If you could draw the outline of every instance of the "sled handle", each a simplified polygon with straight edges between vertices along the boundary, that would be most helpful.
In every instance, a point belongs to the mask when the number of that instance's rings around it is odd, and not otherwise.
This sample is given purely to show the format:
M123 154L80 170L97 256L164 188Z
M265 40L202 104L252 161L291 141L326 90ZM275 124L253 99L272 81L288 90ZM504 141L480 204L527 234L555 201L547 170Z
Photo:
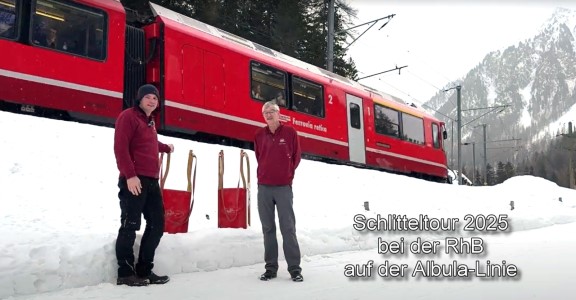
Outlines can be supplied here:
M238 183L238 188L240 185L240 179L243 184L243 188L246 188L250 186L250 168L249 159L247 154L244 150L240 150L240 177ZM219 155L218 178L218 189L223 189L224 162L224 151L220 149ZM244 173L244 159L246 160L247 172L247 181Z
M188 183L187 190L188 192L192 192L192 196L193 198L196 177L197 161L197 157L194 155L192 150L190 150L189 153L188 163L187 170L187 175ZM194 165L193 172L193 176L191 179L192 173L192 168ZM196 162L196 164L193 163Z
M243 185L244 188L250 187L250 168L249 159L247 153L243 150L241 150L240 155L240 175ZM243 165L244 159L246 160L247 172L247 182L244 174L244 170Z
M219 154L218 163L218 188L220 191L223 187L223 183L224 165L224 154L223 150L220 150Z
M159 161L160 167L160 185L161 189L164 189L165 182L167 178L169 172L171 157L171 153L167 153L167 158L166 169L163 173L163 169L164 153L161 153Z
M197 157L194 155L192 150L189 151L189 156L187 170L187 174L188 182L187 191L191 193L191 199L189 211L186 221L188 221L191 216L192 211L194 203L195 182L196 180L197 161ZM192 166L194 170L193 173L192 182L191 179L192 171L191 173Z
M196 177L197 157L194 155L193 150L189 150L189 155L187 169L187 177L188 183L187 188L187 192L192 192L192 197L194 190ZM164 153L161 153L160 158L160 185L161 189L164 189L165 183L169 172L171 160L171 153L167 153L167 158L166 169L164 172L162 167L163 161ZM194 165L193 171L192 173L192 168ZM196 159L196 165L194 163ZM193 177L192 175L193 172Z
M250 219L250 205L251 199L250 192L250 167L249 158L247 154L244 150L241 150L240 168L240 172L244 187L246 188L247 196L247 207L246 212L247 216L247 224L249 227L251 222ZM247 184L244 176L244 172L243 163L244 159L246 160L247 172Z

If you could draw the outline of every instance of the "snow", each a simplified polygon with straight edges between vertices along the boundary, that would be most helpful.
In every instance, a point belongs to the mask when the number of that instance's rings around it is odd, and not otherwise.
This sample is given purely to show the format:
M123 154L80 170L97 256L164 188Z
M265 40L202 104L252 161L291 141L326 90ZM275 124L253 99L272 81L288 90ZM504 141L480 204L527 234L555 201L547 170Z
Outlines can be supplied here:
M557 7L554 12L542 26L539 30L539 32L543 32L547 29L554 27L559 26L559 24L565 24L571 31L573 35L576 34L576 12L575 10L559 7ZM556 30L556 34L558 33Z
M451 179L452 180L452 184L457 185L458 185L458 181L457 178L458 174L458 170L453 170L449 169L448 171L448 175ZM462 174L462 179L466 184L471 185L473 184L471 180L464 174Z
M2 152L0 163L0 237L0 299L267 299L413 299L418 298L441 299L572 299L576 289L571 275L576 266L572 251L576 246L576 192L540 178L528 176L514 177L499 185L491 187L460 186L434 183L398 175L304 160L298 169L293 187L298 236L301 248L304 283L295 283L289 280L285 262L281 260L278 278L266 283L257 279L264 269L262 237L256 204L256 162L252 151L248 151L251 164L252 225L247 229L217 229L217 157L220 149L224 149L226 162L225 187L237 186L239 149L161 136L161 140L176 146L166 188L185 189L187 151L192 148L198 158L195 202L188 234L165 234L156 253L155 272L172 276L166 285L135 288L115 285L116 271L114 245L119 222L119 208L117 196L117 172L112 147L113 129L0 112L0 148ZM421 215L438 219L459 218L458 231L388 231L359 231L354 229L356 214L375 219L393 214L416 219ZM418 262L450 265L454 261L474 269L476 262L485 267L489 260L493 264L517 266L518 275L506 277L435 278L411 277ZM462 230L467 215L501 216L509 228L505 231L473 232ZM482 238L482 252L474 254L445 254L446 237ZM374 265L371 276L366 278L348 278L343 275L347 265L357 265L361 268L371 260ZM423 241L439 241L437 254L414 254L408 247L419 238ZM381 276L377 271L390 264L407 264L406 274L394 278ZM388 243L404 241L405 253L379 254L379 238ZM364 202L369 202L369 212L364 209ZM140 230L135 247L139 246Z
M521 89L520 90L520 94L522 98L523 106L523 107L520 120L520 124L525 128L527 128L531 126L532 120L531 115L528 109L529 105L530 102L532 97L531 92L533 81L531 81L525 88Z
M488 85L487 86L488 93L487 98L487 104L488 106L492 106L495 105L495 102L498 95L496 91L496 87L492 79L489 79L485 81Z
M564 133L568 133L569 123L572 122L572 127L576 126L576 103L563 115L557 120L549 124L544 128L538 132L538 133L531 141L536 141L545 137L546 136L550 136L555 137L559 132Z

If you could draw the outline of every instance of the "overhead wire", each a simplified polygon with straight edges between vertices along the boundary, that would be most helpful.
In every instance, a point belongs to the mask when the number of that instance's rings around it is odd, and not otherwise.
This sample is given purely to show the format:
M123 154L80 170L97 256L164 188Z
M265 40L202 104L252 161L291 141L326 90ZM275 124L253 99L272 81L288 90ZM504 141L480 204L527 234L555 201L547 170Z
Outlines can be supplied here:
M406 53L415 58L422 63L429 69L435 73L446 79L446 83L452 81L446 77L446 75L438 71L437 69L433 68L428 64L423 62L423 60L418 57L412 52L409 50L405 50L405 54ZM420 81L430 86L437 91L442 91L442 89L437 86L414 72L409 68L407 68L406 71ZM375 43L371 41L369 42L366 40L358 39L357 43L369 48L379 47L382 45L375 45ZM389 86L397 90L403 94L409 97L414 99L414 97L410 94L400 90L390 83L384 82ZM456 107L453 101L447 96L448 101L452 104L452 106ZM377 77L379 81L384 76L381 75ZM366 74L366 72L357 71L362 74ZM353 55L347 54L351 57ZM419 102L423 103L422 101Z

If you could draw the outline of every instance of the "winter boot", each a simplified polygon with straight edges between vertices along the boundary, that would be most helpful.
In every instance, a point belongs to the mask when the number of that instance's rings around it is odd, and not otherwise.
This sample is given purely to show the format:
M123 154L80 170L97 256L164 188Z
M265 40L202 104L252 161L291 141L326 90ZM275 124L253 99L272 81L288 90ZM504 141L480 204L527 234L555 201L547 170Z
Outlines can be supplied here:
M277 273L269 270L266 270L265 273L264 273L260 276L260 280L264 281L268 281L272 279L277 277Z
M291 277L294 282L302 282L303 280L303 276L302 276L300 271L295 271L291 273Z
M117 285L138 286L146 286L150 284L150 280L147 278L142 278L138 277L135 275L129 275L131 276L122 277L118 277L117 280Z
M151 272L147 277L143 277L149 280L150 284L163 284L167 283L170 279L169 276L161 276L157 275L153 272Z

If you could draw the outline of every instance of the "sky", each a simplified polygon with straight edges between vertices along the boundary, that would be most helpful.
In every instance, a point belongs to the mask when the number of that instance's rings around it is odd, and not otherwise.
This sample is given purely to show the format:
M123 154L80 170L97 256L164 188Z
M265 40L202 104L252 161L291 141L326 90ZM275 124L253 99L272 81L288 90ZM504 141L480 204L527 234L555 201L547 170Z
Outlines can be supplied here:
M395 15L386 26L378 30L387 20L381 20L349 47L349 55L354 59L360 78L399 67L408 66L400 71L393 71L361 80L360 82L397 96L409 102L422 103L427 101L451 82L464 77L466 73L480 63L488 53L515 45L519 42L533 37L538 33L540 28L552 15L556 7L576 9L576 2L568 0L541 1L537 0L514 1L510 0L465 1L453 0L350 0L346 2L358 10L358 17L353 24L358 25L393 14ZM356 36L364 31L370 25L358 27Z
M529 176L514 177L497 186L489 187L460 186L429 182L404 176L304 160L297 170L293 185L297 232L302 254L303 283L292 282L281 258L278 278L266 283L257 279L264 270L262 237L256 204L256 163L253 151L247 151L251 166L251 226L247 229L217 229L217 155L222 148L225 152L225 187L235 187L238 180L239 149L161 136L162 142L173 143L176 147L165 188L186 189L186 165L188 150L192 149L198 158L194 207L187 233L164 235L157 250L154 272L171 276L171 281L165 285L136 288L116 285L116 263L114 248L120 213L117 196L117 171L113 151L113 129L0 112L0 147L2 153L0 171L0 299L20 300L27 299L57 300L87 299L361 299L571 299L576 292L572 274L576 264L573 254L576 244L576 192L540 178ZM429 228L402 230L370 226L379 218L387 218L394 215L410 218L417 224L436 224L419 218L453 223L454 227L436 231ZM463 268L476 268L477 262L481 271L468 277L441 276L437 278L424 277L423 265L447 266L455 263ZM508 266L502 276L477 277L488 272L488 265ZM472 253L456 253L459 240L473 244ZM392 278L393 264L405 271ZM471 219L478 230L468 230L464 227ZM138 249L142 231L138 231L135 249Z

